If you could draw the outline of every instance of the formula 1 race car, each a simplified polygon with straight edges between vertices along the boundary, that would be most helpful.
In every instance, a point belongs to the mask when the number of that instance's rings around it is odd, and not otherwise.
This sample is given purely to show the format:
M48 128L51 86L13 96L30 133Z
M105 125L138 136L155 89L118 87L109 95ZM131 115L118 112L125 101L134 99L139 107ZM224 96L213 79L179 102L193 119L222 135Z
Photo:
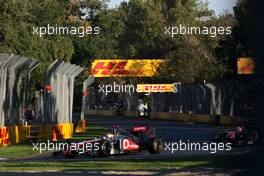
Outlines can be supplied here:
M231 143L232 146L244 146L251 145L255 144L258 138L258 136L256 132L244 131L242 132L235 130L231 131L226 131L218 134L214 137L213 141L218 142Z
M70 144L62 150L53 152L55 153L52 154L56 155L61 154L67 158L71 157L80 156L103 156L118 155L127 154L133 152L140 152L146 150L151 154L157 154L161 152L163 148L161 139L156 136L154 130L148 127L144 126L137 126L129 130L125 130L118 127L114 127L110 129L108 133L104 136L100 138L95 138L81 142L77 143L72 143Z

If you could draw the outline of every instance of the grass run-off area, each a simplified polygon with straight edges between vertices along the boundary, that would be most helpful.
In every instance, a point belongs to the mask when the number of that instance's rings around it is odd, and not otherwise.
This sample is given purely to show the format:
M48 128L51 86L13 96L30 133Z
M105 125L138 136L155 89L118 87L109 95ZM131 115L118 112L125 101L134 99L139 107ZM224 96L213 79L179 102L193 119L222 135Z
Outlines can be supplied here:
M106 133L106 129L95 124L91 124L89 122L86 126L86 131L84 133L74 134L72 140L77 141L81 141L85 140L89 138L95 137L99 137L105 134Z
M26 158L39 154L39 152L35 150L33 150L33 146L29 144L23 144L19 145L15 145L4 147L0 147L0 158L14 159L25 158Z
M29 158L33 156L35 156L39 154L39 152L35 150L33 150L33 145L34 144L29 143L25 144L13 145L4 147L0 147L0 160L1 158L10 159L16 159ZM88 124L86 128L86 132L81 134L74 134L72 140L76 141L80 141L84 140L88 138L94 137L98 137L104 134L106 131L105 129L94 124Z
M247 167L240 161L245 161L245 156L199 156L195 157L182 157L170 159L142 159L136 159L117 161L105 161L73 160L64 160L57 162L52 161L50 162L45 161L41 162L27 162L29 161L21 162L0 162L0 171L62 171L75 171L98 170L145 170L168 169L191 168L213 168L236 169L244 169Z

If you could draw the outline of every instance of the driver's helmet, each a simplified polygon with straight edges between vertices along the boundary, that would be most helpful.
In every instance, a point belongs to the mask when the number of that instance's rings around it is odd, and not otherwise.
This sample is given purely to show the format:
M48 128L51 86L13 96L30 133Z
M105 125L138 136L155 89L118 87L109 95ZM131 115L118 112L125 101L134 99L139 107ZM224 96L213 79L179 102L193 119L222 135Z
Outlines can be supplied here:
M105 136L109 139L115 138L114 137L114 135L110 133L109 133Z
M119 129L118 128L114 128L113 130L113 134L116 136L119 135Z
M238 126L237 129L238 132L242 132L243 130L241 126Z
M110 129L112 130L109 130L106 136L108 138L114 138L116 135L116 131L115 133L114 129Z

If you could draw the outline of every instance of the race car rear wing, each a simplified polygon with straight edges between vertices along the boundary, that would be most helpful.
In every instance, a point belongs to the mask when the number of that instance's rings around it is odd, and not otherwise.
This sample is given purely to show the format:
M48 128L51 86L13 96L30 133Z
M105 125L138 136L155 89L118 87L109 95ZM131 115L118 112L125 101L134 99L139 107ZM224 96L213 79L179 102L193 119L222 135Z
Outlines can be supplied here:
M137 126L133 127L132 131L133 133L137 133L142 132L148 134L149 137L155 137L155 128L151 128L146 126Z

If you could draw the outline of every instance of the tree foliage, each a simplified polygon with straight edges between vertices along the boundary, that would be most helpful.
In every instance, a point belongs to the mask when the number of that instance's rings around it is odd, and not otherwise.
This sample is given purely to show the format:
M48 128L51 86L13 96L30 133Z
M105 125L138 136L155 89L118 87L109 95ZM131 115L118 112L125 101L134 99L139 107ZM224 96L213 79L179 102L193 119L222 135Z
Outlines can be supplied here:
M38 73L45 72L45 67L56 59L58 59L77 64L89 66L90 62L96 58L115 58L138 59L146 58L153 59L160 58L168 60L168 64L163 67L160 71L160 75L156 80L165 82L172 81L179 81L187 83L199 82L205 80L214 80L223 77L227 72L228 62L224 62L225 58L230 58L230 51L227 47L235 45L233 41L239 40L243 43L248 43L241 37L247 29L241 32L237 31L236 39L225 36L219 36L214 38L204 35L178 35L173 38L164 34L166 26L175 26L180 24L188 26L211 26L215 25L234 26L234 19L232 15L227 13L217 18L208 8L208 5L198 0L131 0L128 2L123 2L119 7L111 9L107 7L107 0L84 0L81 5L78 1L70 0L50 0L44 1L40 0L8 1L0 0L1 4L0 25L0 52L17 54L38 59L43 63ZM100 35L87 35L82 38L71 35L47 35L41 38L37 35L32 34L32 27L48 26L48 24L62 26L100 26ZM80 18L81 14L80 7L85 6L91 14L86 20ZM236 8L236 16L244 19L248 16L241 16L244 8L241 6ZM245 45L241 48L246 48L252 46L249 42L249 46ZM240 24L243 25L250 26L250 24ZM71 20L76 17L80 19Z

